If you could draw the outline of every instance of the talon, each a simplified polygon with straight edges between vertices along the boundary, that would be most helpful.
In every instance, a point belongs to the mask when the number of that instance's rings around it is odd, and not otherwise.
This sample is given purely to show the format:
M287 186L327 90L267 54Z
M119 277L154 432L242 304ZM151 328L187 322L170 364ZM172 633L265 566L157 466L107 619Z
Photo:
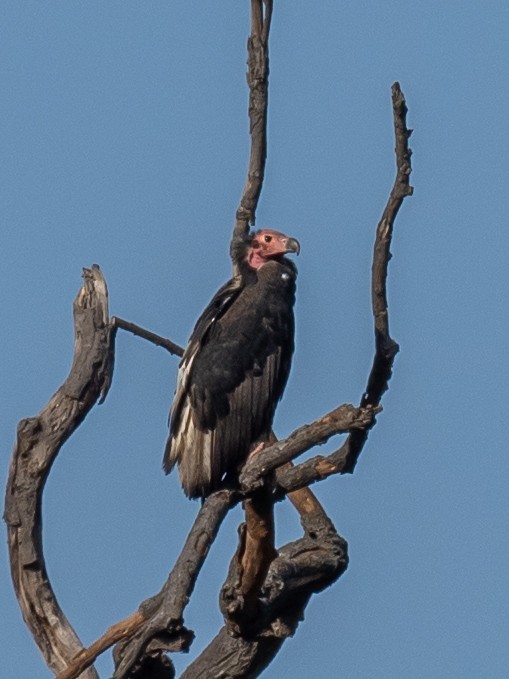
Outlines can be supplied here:
M265 442L261 442L257 443L253 443L248 455L247 459L248 461L258 453L262 450L263 450L265 446Z

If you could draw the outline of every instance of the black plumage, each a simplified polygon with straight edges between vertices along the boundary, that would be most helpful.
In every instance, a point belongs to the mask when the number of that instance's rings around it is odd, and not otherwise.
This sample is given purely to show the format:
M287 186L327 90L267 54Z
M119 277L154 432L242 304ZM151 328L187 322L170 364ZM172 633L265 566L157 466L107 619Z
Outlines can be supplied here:
M240 275L229 281L218 291L197 322L181 361L176 391L170 417L170 431L162 466L168 474L177 462L182 485L188 497L204 497L218 488L225 474L234 475L255 444L266 441L270 432L276 406L283 393L288 378L294 346L294 323L293 308L295 296L296 267L284 254L300 251L298 241L278 232L266 229L253 234L236 246L235 257Z

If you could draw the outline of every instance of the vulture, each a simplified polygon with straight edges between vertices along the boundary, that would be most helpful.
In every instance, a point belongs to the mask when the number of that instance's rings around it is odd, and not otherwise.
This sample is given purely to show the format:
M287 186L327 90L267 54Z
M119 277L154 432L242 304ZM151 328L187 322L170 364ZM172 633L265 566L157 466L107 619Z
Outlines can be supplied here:
M240 468L252 451L268 440L277 403L282 396L289 374L294 345L294 306L297 269L285 255L300 252L300 245L296 239L274 230L263 229L232 242L232 257L238 274L219 289L196 323L180 363L176 389L169 419L169 435L163 458L163 469L168 474L177 462L183 491L190 498L206 497L220 486L224 480L235 481Z

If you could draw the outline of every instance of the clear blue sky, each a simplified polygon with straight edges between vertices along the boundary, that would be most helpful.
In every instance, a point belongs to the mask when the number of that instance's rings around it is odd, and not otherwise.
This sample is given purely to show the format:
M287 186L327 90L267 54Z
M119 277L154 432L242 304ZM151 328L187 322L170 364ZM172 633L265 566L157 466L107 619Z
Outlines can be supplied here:
M263 676L362 679L497 679L509 676L508 514L507 289L509 145L507 140L509 3L501 2L282 2L276 0L272 31L268 167L257 222L287 232L300 240L296 352L292 375L274 427L281 437L342 402L356 402L363 391L373 352L369 281L373 234L395 175L390 85L399 79L410 108L415 190L397 219L389 286L392 335L402 344L383 411L353 477L333 478L315 488L350 549L350 568L332 589L312 599L304 622ZM0 8L1 92L1 277L3 281L1 339L1 482L3 487L18 420L36 414L67 375L73 350L71 304L80 283L81 267L99 263L109 283L111 311L184 344L200 311L231 271L227 247L248 161L245 58L249 2L4 1ZM179 551L199 505L183 498L176 476L165 477L160 468L177 362L163 351L123 333L118 338L114 383L105 405L96 408L60 454L44 493L44 533L47 565L61 605L86 644L160 588ZM185 621L198 634L190 656L174 656L181 670L222 624L216 597L236 542L239 508L227 521L203 571ZM23 624L10 586L5 548L0 555L2 614L0 618L3 676L21 679L51 677ZM300 535L295 512L286 504L277 510L279 544ZM109 653L96 664L104 678L112 667Z

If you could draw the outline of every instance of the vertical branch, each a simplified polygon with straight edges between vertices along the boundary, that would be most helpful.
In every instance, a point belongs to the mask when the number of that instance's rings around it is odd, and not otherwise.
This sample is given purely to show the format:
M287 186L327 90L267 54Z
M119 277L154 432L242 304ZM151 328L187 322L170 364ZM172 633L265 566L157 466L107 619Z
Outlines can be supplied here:
M372 308L374 320L376 352L366 391L361 399L361 406L378 405L381 397L388 388L394 357L400 347L390 338L386 282L388 273L388 265L391 257L390 248L392 239L394 222L405 197L412 195L413 190L409 182L411 170L411 151L407 143L412 131L407 129L406 122L407 106L398 82L392 85L392 97L395 139L395 149L397 172L395 181L381 219L377 227L372 266Z
M113 368L113 343L109 323L107 286L99 267L95 266L83 272L84 283L74 302L75 341L73 363L68 377L38 416L23 420L18 424L17 439L10 468L6 493L4 518L8 528L8 542L12 579L23 617L50 669L57 672L65 668L71 658L83 649L81 642L59 606L46 571L42 541L42 519L41 510L43 489L50 470L63 444L80 424L97 401L104 400L111 381ZM83 679L97 679L97 673L90 667L83 675Z
M393 365L399 346L390 336L387 297L387 284L388 266L391 255L390 251L394 222L405 197L412 195L414 188L410 185L411 163L411 150L408 143L412 130L407 128L406 120L407 110L406 101L397 81L392 87L392 101L395 137L396 177L388 200L377 228L373 256L371 288L375 338L375 353L366 389L361 398L361 407L371 406L376 408L388 387ZM281 494L337 473L352 473L368 436L368 429L351 432L342 447L327 457L318 456L290 469L282 470L278 477Z
M249 163L247 176L239 206L237 210L231 245L231 251L232 257L236 241L246 236L251 225L255 223L255 214L263 183L266 157L267 141L268 80L269 74L269 54L268 43L272 11L272 0L251 0L251 32L248 42L248 67L247 80L249 87L249 111L251 146Z
M269 36L272 13L272 0L251 0L251 33L248 39L248 67L247 80L249 87L249 112L251 147L247 177L238 209L230 247L234 277L238 275L236 249L249 233L250 225L255 225L255 214L263 183L267 151L267 121L268 99L269 57ZM246 524L241 536L241 545L238 552L239 586L248 618L255 615L260 588L264 580L271 561L275 557L274 538L274 516L273 503L270 493L263 489L253 498L247 499L244 505L246 516Z

